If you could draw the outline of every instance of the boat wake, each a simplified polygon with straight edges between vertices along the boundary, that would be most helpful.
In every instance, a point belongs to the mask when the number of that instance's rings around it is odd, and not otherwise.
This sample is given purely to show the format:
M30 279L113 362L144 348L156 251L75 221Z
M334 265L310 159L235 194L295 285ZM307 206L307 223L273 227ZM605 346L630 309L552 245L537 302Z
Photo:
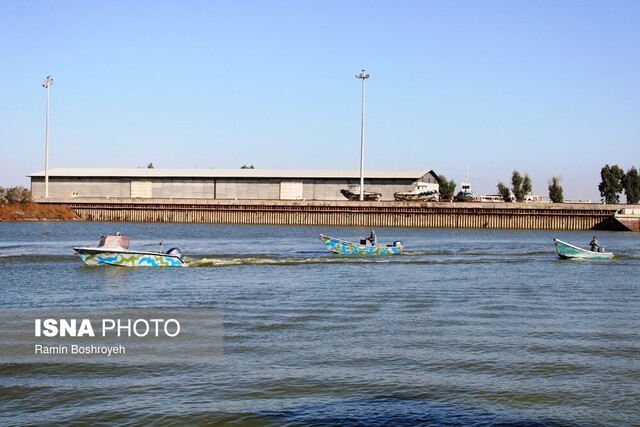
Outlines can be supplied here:
M344 265L398 265L473 264L496 263L504 264L519 263L524 261L543 262L556 258L555 254L548 251L529 251L511 252L508 256L498 251L439 250L427 251L415 250L417 251L405 251L402 255L386 256L335 255L321 251L293 252L278 255L269 253L201 254L184 256L184 267L206 267L275 266ZM13 251L0 252L0 265L21 262L33 264L77 263L77 255L62 253L34 253L16 248L19 250ZM640 255L635 253L623 253L617 252L614 258L618 260L640 260Z
M326 254L319 255L285 256L275 256L268 254L205 255L185 257L184 267L226 267L255 265L274 266L297 266L318 264L323 265L332 264L336 265L351 264L385 265L396 264L443 264L452 263L456 264L509 263L520 263L522 257L512 257L504 258L504 254L482 253L459 253L448 251L434 252L408 251L401 255L393 256L357 256ZM530 253L522 254L530 259L533 255L539 259L545 259L549 256L548 252Z
M225 267L249 265L293 266L297 265L324 264L334 263L336 264L357 261L361 261L353 258L347 259L336 257L329 257L325 256L319 257L271 257L259 256L217 257L206 257L198 259L187 257L185 267ZM370 260L360 260L364 262L370 262Z

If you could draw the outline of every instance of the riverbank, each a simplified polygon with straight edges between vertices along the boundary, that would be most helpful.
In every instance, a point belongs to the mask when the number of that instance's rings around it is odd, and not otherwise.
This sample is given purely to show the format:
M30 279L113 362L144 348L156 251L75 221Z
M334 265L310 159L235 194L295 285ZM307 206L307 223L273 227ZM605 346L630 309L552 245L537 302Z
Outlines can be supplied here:
M0 221L45 221L49 220L60 221L79 220L79 218L70 207L64 205L52 204L28 203L17 203L13 204L0 204Z

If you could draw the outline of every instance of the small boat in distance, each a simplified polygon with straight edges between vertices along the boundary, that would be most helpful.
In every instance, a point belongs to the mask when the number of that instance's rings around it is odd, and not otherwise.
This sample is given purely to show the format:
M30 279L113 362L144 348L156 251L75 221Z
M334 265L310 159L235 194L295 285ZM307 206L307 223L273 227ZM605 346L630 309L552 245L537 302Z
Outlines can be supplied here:
M342 255L391 255L403 253L404 247L401 241L396 241L391 245L384 246L372 245L367 245L366 240L361 240L360 244L334 238L321 234L320 233L320 238L330 252Z
M455 201L462 202L468 202L475 201L476 197L471 188L471 184L469 180L468 173L467 171L464 179L461 184L461 191L457 193L455 197Z
M438 184L429 183L421 182L416 182L415 188L410 192L398 192L394 193L394 199L397 201L439 201L439 197Z
M360 196L359 195L359 187L356 191L352 191L345 189L340 190L340 193L346 198L352 201L358 201ZM364 201L380 201L382 197L382 194L377 192L368 192L363 192L363 197Z
M80 256L84 263L91 266L104 265L123 266L127 267L150 266L158 267L173 266L181 266L185 264L181 253L178 248L174 248L170 249L166 252L162 252L162 242L160 242L161 252L149 251L138 251L129 249L130 241L129 237L117 233L114 235L106 235L101 237L97 247L74 247L75 253Z
M562 259L611 259L614 253L601 251L593 251L581 248L558 239L554 239L556 249L558 256Z

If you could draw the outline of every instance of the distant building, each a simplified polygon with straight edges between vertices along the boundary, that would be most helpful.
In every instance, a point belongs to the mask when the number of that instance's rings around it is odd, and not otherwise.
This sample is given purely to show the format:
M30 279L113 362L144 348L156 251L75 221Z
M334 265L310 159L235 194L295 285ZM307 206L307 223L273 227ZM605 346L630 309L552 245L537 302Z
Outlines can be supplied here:
M346 200L339 190L345 189L359 193L359 170L249 169L168 169L146 168L59 168L49 170L49 197L53 199L92 198L127 198L180 199L221 199L290 200ZM438 179L434 170L366 170L363 190L382 193L382 200L393 200L395 192L412 191L417 181L438 184ZM28 175L31 179L31 189L34 199L44 198L44 171Z

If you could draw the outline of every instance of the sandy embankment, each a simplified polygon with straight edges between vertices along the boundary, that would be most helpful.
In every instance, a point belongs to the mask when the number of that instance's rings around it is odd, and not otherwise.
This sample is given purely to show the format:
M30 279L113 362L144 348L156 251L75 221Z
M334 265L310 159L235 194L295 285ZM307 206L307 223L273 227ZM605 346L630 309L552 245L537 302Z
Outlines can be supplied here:
M69 207L60 205L53 205L33 203L27 203L23 204L20 203L16 204L0 204L0 221L30 221L53 220L76 220L80 219Z

